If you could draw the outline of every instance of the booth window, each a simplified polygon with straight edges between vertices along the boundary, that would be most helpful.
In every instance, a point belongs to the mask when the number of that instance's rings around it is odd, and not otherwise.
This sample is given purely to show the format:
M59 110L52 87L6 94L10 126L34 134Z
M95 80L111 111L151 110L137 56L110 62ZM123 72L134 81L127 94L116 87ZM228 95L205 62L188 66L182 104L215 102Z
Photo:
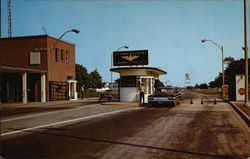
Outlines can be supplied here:
M121 87L136 87L136 76L121 76Z

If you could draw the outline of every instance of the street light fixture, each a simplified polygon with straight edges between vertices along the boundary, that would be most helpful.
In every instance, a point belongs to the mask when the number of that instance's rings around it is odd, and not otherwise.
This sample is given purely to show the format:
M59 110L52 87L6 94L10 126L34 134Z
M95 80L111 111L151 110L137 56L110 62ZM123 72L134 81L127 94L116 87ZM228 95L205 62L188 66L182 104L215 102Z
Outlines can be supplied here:
M80 30L76 29L72 29L70 30L69 30L63 33L54 44L52 44L51 50L53 50L57 44L59 40L61 40L66 33L71 32L78 33L76 34L80 33Z
M125 45L126 46L123 46L117 49L115 52L117 52L121 49L124 48L128 49L129 47ZM113 52L111 55L111 68L113 68ZM113 84L113 79L112 72L111 70L111 86L113 89L113 85L112 82Z
M221 49L222 57L222 77L223 75L222 80L222 86L225 84L224 69L224 57L223 50L223 46L220 45L213 41L213 40L204 39L200 41L203 43L204 43L208 41L212 42L214 44ZM225 93L224 95L224 91L222 87L222 96L224 97Z

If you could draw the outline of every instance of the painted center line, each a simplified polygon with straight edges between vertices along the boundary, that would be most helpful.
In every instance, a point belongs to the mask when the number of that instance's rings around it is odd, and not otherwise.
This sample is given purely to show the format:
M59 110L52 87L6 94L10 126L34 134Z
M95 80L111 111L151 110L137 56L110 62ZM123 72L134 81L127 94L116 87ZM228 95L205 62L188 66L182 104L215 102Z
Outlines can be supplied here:
M85 120L89 119L103 116L108 115L114 114L127 111L132 110L136 110L143 109L145 108L137 107L133 107L135 108L130 108L128 109L115 111L103 113L102 114L98 114L84 117L72 119L64 121L48 124L34 127L22 129L20 130L9 132L1 134L0 136L5 136L19 133L31 130L47 127L52 126L63 124L70 123L78 121Z

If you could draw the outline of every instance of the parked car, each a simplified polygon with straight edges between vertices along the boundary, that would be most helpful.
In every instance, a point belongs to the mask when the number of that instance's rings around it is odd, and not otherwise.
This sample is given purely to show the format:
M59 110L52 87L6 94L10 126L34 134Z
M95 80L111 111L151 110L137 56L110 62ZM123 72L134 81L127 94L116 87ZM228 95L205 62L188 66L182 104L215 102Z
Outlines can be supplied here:
M107 99L110 101L115 99L118 100L119 98L119 92L116 90L105 90L105 91L100 93L99 96L99 101L101 101L101 100L106 98Z
M159 87L161 88L157 88L157 89L153 95L148 96L148 103L153 105L156 104L170 103L174 105L175 107L178 104L180 104L182 100L182 95L180 91L175 87Z

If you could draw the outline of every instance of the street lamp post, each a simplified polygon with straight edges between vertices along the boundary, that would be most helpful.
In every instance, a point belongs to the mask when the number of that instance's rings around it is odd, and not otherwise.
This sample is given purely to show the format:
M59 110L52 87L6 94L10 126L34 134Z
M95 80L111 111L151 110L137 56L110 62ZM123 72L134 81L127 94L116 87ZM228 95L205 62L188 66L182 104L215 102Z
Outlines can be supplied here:
M247 19L247 7L246 0L244 0L244 42L245 48L244 46L245 54L245 100L244 102L245 106L249 106L248 97L249 99L249 94L247 93L249 93L248 89L249 91L248 84L248 79L249 75L248 70L249 72L248 67L248 34L249 36L248 32L247 28L248 30L247 24L248 26L247 22L248 24Z
M59 40L61 40L66 33L71 32L78 33L76 34L80 33L80 30L76 29L73 29L69 30L65 32L60 36L56 42L52 44L51 50L53 50L57 44Z
M128 49L130 47L126 46L123 46L119 48L115 51L117 52L121 49L124 48ZM111 68L113 68L113 52L111 55ZM113 84L113 79L112 72L111 70L111 86L113 89L113 85L112 82Z
M211 42L221 49L222 59L222 77L223 75L222 80L222 86L225 84L224 68L224 59L223 46L222 46L211 40L204 39L200 41L203 43L209 41ZM225 94L223 93L225 93L222 87L222 94L223 98Z

